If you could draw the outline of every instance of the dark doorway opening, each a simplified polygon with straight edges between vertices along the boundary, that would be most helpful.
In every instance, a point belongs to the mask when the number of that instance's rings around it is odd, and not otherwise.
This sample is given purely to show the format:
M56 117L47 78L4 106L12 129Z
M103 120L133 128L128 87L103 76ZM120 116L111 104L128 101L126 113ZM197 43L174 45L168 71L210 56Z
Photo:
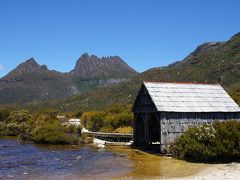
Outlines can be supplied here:
M135 134L136 132L135 137L135 145L138 146L143 146L145 142L145 131L144 120L143 115L138 115L135 121L136 121L135 124L135 129L136 127Z
M149 135L150 145L150 149L155 152L160 152L160 121L157 117L157 114L153 113L155 114L151 114L149 120Z

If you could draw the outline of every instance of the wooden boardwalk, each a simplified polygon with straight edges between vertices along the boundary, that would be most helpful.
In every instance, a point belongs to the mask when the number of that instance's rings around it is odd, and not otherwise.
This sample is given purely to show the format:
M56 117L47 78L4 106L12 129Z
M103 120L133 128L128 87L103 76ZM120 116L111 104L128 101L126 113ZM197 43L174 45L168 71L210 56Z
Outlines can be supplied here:
M108 141L113 142L128 142L132 140L133 138L133 134L129 134L117 133L111 133L97 132L93 132L89 131L87 132L81 132L84 134L88 136L94 137L99 139Z

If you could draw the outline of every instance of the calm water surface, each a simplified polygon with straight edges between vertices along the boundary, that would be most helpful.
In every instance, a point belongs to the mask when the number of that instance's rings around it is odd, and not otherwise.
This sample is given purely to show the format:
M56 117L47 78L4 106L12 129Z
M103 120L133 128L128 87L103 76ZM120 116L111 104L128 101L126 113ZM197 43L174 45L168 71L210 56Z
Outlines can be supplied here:
M202 169L203 165L199 164L194 164L149 154L129 148L119 147L106 148L105 150L99 150L91 146L53 146L41 145L41 146L30 143L22 142L15 139L0 139L0 179L68 179L91 178L95 179L116 177L120 178L124 178L167 177L176 177L190 175L199 171Z
M24 143L15 139L0 139L0 176L2 179L7 178L16 178L39 177L45 176L49 177L53 176L60 177L67 177L71 176L82 177L95 177L99 176L106 177L110 177L120 175L126 172L130 171L130 162L126 155L120 154L105 150L99 150L95 148L88 146L37 146L31 143Z

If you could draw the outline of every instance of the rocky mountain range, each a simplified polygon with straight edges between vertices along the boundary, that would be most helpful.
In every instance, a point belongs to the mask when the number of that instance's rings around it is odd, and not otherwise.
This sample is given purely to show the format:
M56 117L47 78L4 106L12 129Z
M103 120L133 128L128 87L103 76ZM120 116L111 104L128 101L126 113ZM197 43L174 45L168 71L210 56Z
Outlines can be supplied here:
M221 84L238 104L240 104L240 33L237 33L225 42L213 42L205 43L199 46L191 53L187 57L180 61L178 61L165 67L152 68L131 78L131 81L120 83L111 87L105 87L97 89L87 94L80 94L60 103L54 103L44 104L58 109L60 104L67 110L71 110L75 107L89 110L90 109L100 109L115 103L125 103L132 104L135 98L142 81L152 81L175 82L192 82L217 83Z
M77 61L76 66L71 72L65 74L54 71L50 71L44 66L38 66L31 60L26 62L30 62L31 71L30 77L21 72L26 72L24 64L1 79L0 88L0 103L32 102L25 107L39 109L49 107L69 111L81 109L85 110L96 109L101 109L115 103L123 103L132 104L135 98L142 81L194 82L217 83L221 84L230 94L237 103L240 104L240 33L238 33L225 42L213 42L205 43L199 46L183 60L173 63L166 67L152 68L140 74L135 71L125 63L120 58L116 56L104 58L99 58L85 54ZM43 98L43 102L39 104L39 101ZM66 100L55 100L62 98Z
M102 87L110 86L124 81L128 81L131 77L137 74L137 72L126 64L120 57L114 56L99 58L93 55L91 56L85 53L78 60L74 69L68 73L63 73L48 69L46 65L39 65L34 58L32 58L19 65L7 75L0 79L0 103L3 104L13 104L11 103L22 104L32 102L43 102L54 99L64 99L70 96L91 91L97 88Z
M94 55L90 56L86 53L85 52L78 60L75 67L71 72L71 74L72 74L83 79L92 79L101 77L102 78L128 78L132 76L137 74L137 72L126 64L119 56L113 56L105 57L101 58L101 59Z

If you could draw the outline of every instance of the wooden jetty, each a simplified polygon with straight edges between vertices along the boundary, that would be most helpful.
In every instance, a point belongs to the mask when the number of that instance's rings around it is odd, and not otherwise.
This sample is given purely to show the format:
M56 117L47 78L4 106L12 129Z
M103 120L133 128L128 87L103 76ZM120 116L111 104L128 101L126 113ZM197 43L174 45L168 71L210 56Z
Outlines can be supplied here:
M94 137L99 139L111 142L128 142L132 140L133 138L133 134L129 134L117 133L112 133L96 132L89 131L87 132L81 132L84 134L88 136Z

